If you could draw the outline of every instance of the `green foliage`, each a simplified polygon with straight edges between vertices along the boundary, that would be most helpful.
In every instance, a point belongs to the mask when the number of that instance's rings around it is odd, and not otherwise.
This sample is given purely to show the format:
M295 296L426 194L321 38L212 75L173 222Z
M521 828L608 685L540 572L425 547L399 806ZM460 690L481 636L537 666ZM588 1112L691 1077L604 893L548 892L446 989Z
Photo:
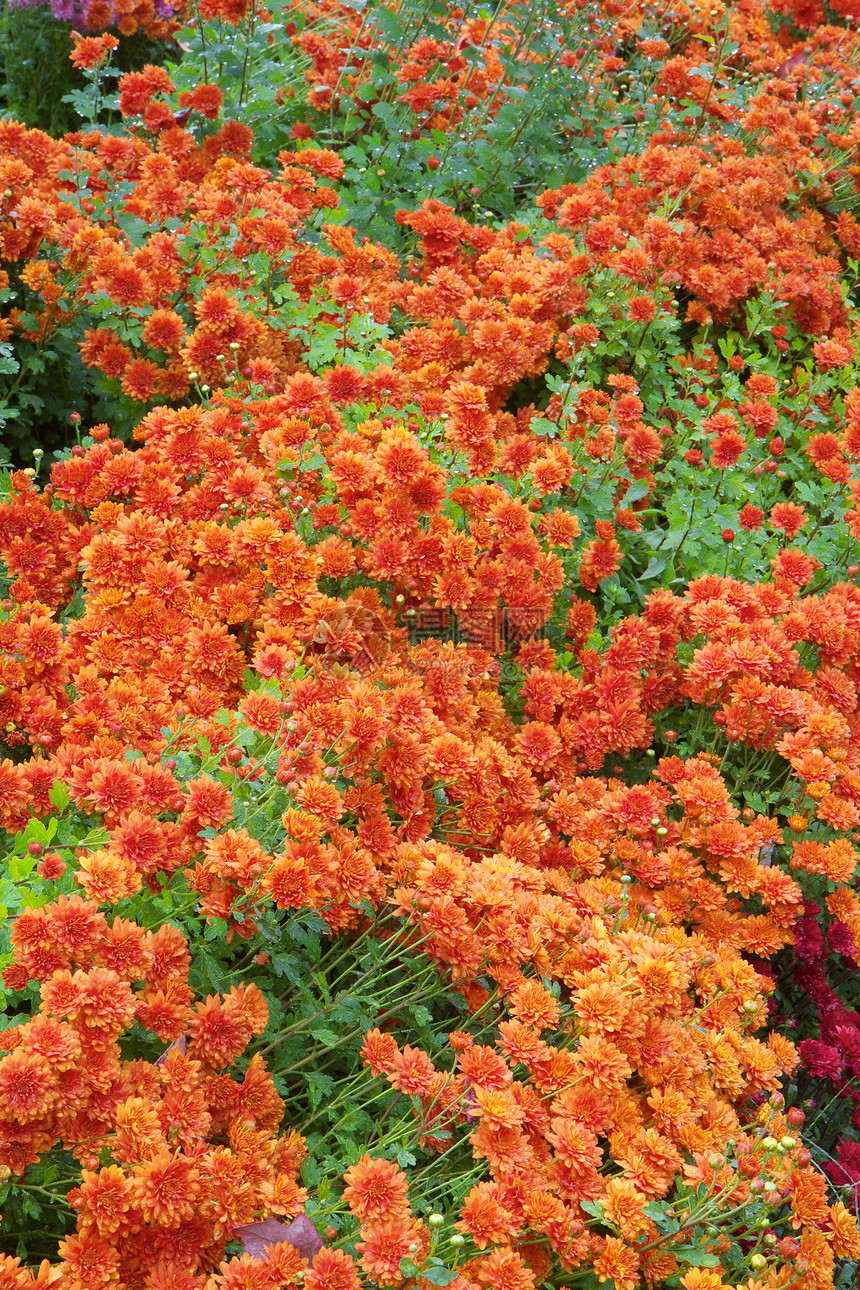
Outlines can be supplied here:
M0 0L0 117L11 118L56 137L79 128L79 120L88 114L80 110L89 93L86 74L73 67L70 58L70 24L55 18L48 3L19 8L10 6L8 0ZM167 45L138 32L130 37L121 37L115 61L119 73L162 62L168 53Z
M72 91L82 89L86 82L80 72L73 68L69 59L69 25L56 20L47 4L23 8L11 8L7 0L2 0L0 7L0 115L19 120L30 127L41 129L56 137L76 128L77 116L66 98Z

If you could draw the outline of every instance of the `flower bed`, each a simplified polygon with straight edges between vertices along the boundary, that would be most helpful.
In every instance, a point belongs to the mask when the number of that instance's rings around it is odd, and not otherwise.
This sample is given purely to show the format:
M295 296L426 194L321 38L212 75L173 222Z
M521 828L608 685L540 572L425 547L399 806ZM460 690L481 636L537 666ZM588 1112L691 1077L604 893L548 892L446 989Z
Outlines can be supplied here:
M89 79L81 130L61 138L0 119L0 347L9 442L17 453L0 505L0 694L4 1025L0 1063L0 1290L279 1290L580 1287L584 1290L852 1290L860 1261L860 1047L858 851L860 836L860 395L856 386L859 42L851 9L730 9L596 5L494 12L305 4L288 13L204 4L179 38L184 55L114 78L111 61L124 32L75 35L70 57Z

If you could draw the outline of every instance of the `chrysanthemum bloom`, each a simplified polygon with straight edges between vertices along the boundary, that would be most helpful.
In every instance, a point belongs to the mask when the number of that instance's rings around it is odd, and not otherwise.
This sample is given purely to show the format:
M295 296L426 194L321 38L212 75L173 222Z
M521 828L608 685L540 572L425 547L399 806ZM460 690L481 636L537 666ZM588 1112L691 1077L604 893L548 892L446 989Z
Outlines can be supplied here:
M759 508L748 503L739 511L738 519L740 526L747 531L754 531L760 528L764 518L764 512Z
M45 1058L36 1053L17 1050L0 1059L0 1119L23 1124L42 1119L56 1100L56 1080Z
M351 1211L363 1223L396 1216L406 1210L407 1186L406 1175L392 1162L373 1158L365 1154L356 1164L348 1169L344 1176L347 1183L343 1196Z
M342 1250L323 1248L314 1258L312 1266L306 1273L304 1283L308 1290L359 1290L360 1284L358 1273L350 1256Z
M202 1184L195 1163L163 1147L150 1159L142 1162L134 1167L131 1183L131 1195L145 1222L167 1227L176 1227L184 1219L193 1216L195 1202L201 1194Z
M500 1246L479 1260L476 1267L477 1277L480 1284L492 1290L534 1290L535 1279L522 1255L508 1246Z
M515 989L511 995L510 1006L515 1017L538 1030L555 1029L559 1021L560 1011L558 1002L539 981L526 981Z
M512 1082L512 1075L503 1058L492 1047L476 1044L470 1039L469 1044L461 1048L458 1040L457 1069L470 1084L479 1088L500 1090L508 1087ZM449 1036L449 1041L454 1046L454 1038Z
M168 352L176 351L185 337L186 325L182 318L175 310L165 309L155 309L145 320L142 330L142 337L148 346Z
M813 350L816 362L816 368L821 372L825 372L852 364L855 359L855 351L853 345L847 336L839 339L831 338L814 343Z
M724 470L735 465L743 453L747 445L745 440L733 430L726 430L721 432L712 440L711 451L711 465L720 470Z
M362 1047L362 1056L364 1063L375 1076L393 1069L393 1063L399 1051L394 1036L376 1029L372 1029L366 1033Z
M621 564L621 549L614 536L603 540L597 539L588 544L583 552L580 568L580 581L587 591L595 592L599 582L613 574Z
M72 52L69 56L74 67L81 69L92 70L106 62L112 51L119 47L119 42L116 37L108 33L97 36L86 36L74 35Z
M792 541L808 521L808 517L803 508L790 502L783 502L775 504L770 513L770 523L774 528L783 530L788 541Z
M395 1285L401 1281L400 1260L407 1257L415 1259L421 1247L423 1228L406 1214L398 1218L369 1224L362 1228L363 1239L356 1243L361 1265L366 1274L380 1286Z
M134 894L141 886L141 876L133 862L107 850L98 850L87 856L78 856L78 871L74 877L90 899L98 904L114 904Z
M485 1249L489 1244L498 1245L512 1242L518 1229L518 1225L502 1201L503 1191L498 1183L478 1183L468 1193L461 1209L461 1218L454 1226L471 1236L478 1249Z
M79 1213L84 1226L94 1225L100 1235L108 1237L128 1227L128 1216L132 1201L130 1181L119 1167L112 1165L101 1169L97 1173L86 1170L82 1172L82 1179L79 1189L80 1202Z
M801 1040L798 1046L802 1063L811 1074L822 1078L837 1079L841 1075L844 1065L842 1056L837 1048L817 1040L811 1039Z
M608 1235L604 1240L603 1248L594 1260L594 1270L599 1282L612 1281L617 1290L637 1290L639 1283L639 1260L636 1250L620 1239Z
M112 1243L92 1230L75 1235L71 1235L60 1241L58 1251L61 1261L59 1266L63 1277L68 1279L70 1285L79 1288L119 1281L120 1252Z
M220 1069L230 1064L246 1047L253 1033L260 1031L259 1023L252 1026L243 1012L240 1000L232 993L222 999L217 996L208 996L205 1003L197 1003L189 1027L191 1039L191 1050L196 1058L205 1062L215 1069Z

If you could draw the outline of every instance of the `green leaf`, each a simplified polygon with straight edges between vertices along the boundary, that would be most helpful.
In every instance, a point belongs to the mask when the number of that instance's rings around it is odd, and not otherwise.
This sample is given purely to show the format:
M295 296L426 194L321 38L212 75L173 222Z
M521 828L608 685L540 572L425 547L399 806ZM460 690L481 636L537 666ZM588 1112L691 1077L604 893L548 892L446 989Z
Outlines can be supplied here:
M427 1267L423 1269L421 1274L422 1278L437 1286L446 1286L456 1279L457 1272L450 1270L443 1265Z
M628 507L633 503L647 496L650 489L649 481L645 478L633 481L627 491L623 499L622 505Z
M599 1219L603 1219L605 1210L601 1201L581 1201L580 1204L583 1210L594 1217Z
M530 432L537 435L554 438L560 433L558 424L545 418L534 418L531 422L529 428Z
M660 1201L652 1201L643 1206L643 1213L648 1217L657 1222L666 1217L666 1207L664 1202Z
M400 1260L399 1269L403 1277L408 1279L414 1277L418 1272L418 1266L411 1258L405 1257Z
M679 1261L691 1264L692 1266L707 1267L719 1266L719 1258L700 1245L686 1245L678 1247L672 1247L671 1252Z
M312 1036L327 1048L332 1048L337 1047L340 1043L340 1037L332 1031L325 1028L315 1029L311 1032Z
M55 778L53 786L49 792L49 798L53 806L60 812L66 809L71 800L68 790L64 782Z
M7 865L9 874L14 882L20 882L29 877L35 865L35 859L29 855L21 856L17 856L13 855L8 857Z
M378 102L372 105L371 110L374 116L383 121L387 126L396 128L398 121L398 113L390 104L383 102Z
M657 577L666 569L668 562L668 557L657 556L653 555L648 564L643 572L639 576L641 580Z

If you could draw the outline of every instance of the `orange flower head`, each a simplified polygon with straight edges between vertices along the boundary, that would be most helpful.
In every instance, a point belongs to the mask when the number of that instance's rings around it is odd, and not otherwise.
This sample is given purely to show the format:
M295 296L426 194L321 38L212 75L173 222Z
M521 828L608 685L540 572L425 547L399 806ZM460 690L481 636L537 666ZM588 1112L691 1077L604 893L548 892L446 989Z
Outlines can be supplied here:
M407 1178L393 1162L372 1158L366 1153L356 1164L348 1169L344 1176L348 1185L344 1190L343 1197L352 1212L364 1224L382 1219L399 1217L406 1209L407 1197Z
M193 1217L196 1201L203 1190L200 1177L194 1163L163 1147L152 1158L134 1166L130 1189L134 1205L140 1212L145 1222L169 1228L176 1227L182 1220Z
M109 32L96 36L83 36L73 32L72 49L69 57L74 67L84 70L93 70L106 62L113 51L119 47L119 40Z

